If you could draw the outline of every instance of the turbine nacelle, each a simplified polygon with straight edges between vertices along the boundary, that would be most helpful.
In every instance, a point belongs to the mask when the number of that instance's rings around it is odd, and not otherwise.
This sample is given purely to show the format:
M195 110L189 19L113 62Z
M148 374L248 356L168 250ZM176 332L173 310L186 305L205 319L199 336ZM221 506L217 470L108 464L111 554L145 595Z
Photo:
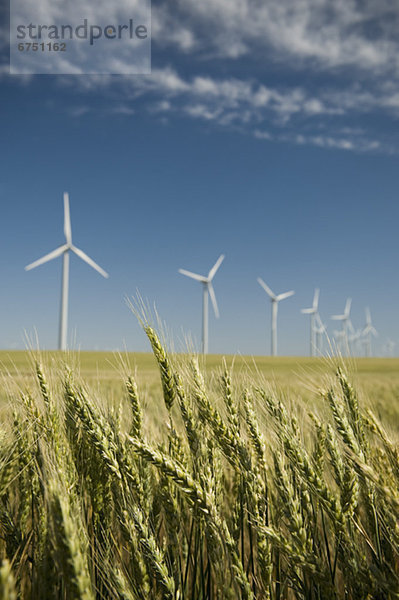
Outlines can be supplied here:
M203 276L184 269L179 269L180 273L197 281L203 284L203 311L202 334L202 350L205 355L208 351L208 297L210 296L216 319L219 318L219 311L212 281L225 257L222 253L207 275L208 276Z
M272 309L271 322L271 352L272 356L277 356L277 321L278 305L279 301L283 300L291 296L296 292L290 291L276 295L266 283L258 276L257 280L260 285L268 295L271 300Z
M258 277L257 280L260 285L264 289L271 299L272 302L278 302L291 296L295 294L295 292L294 291L290 291L276 295L271 289L263 280L262 278Z
M64 232L66 243L41 258L26 266L25 270L31 270L61 255L66 252L71 251L99 273L106 278L110 277L106 271L105 271L83 251L72 244L72 237L69 202L69 196L67 192L65 192L63 197L64 201Z
M66 243L60 246L54 250L25 267L27 271L31 270L62 255L63 255L62 295L61 298L60 333L59 349L66 350L67 330L68 298L69 288L69 252L72 252L105 278L109 277L108 273L101 268L98 264L79 248L72 244L72 237L69 202L69 195L65 192L63 197L64 203L64 232Z
M320 334L327 333L327 328L325 324L323 322L318 312L315 315L315 320L317 324L317 326L315 323L315 331Z
M207 275L208 276L203 276L184 269L178 269L179 273L191 278L202 283L207 289L209 293L216 318L219 318L220 315L217 303L216 297L213 286L212 281L225 257L222 253Z
M353 331L353 332L349 337L349 341L352 342L356 342L360 340L363 334L363 332L361 329L357 329Z
M350 312L352 300L351 298L348 298L345 306L344 313L341 315L335 315L331 316L332 321L333 320L348 321L349 319Z
M71 244L64 244L48 254L30 264L25 267L25 270L28 271L33 269L60 256L66 252L71 251L103 276L103 277L108 278L109 276L107 272L105 271L86 254L82 250Z
M316 314L318 310L319 297L320 291L317 287L315 290L312 307L308 308L301 309L301 313L306 314Z
M377 338L378 334L372 323L370 309L366 307L365 311L366 319L366 324L364 328L362 333L364 336L368 336L370 334Z

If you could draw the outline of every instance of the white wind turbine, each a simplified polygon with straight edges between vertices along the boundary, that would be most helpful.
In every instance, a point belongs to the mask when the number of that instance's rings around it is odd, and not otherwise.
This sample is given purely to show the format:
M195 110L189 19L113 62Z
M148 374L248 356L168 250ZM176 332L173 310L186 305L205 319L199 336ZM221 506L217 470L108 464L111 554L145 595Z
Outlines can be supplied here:
M319 297L320 290L316 287L314 294L312 307L303 309L300 311L304 314L310 314L310 355L315 356L317 351L316 338L316 317L318 313L318 309Z
M69 252L71 251L97 271L104 277L108 279L108 274L87 255L83 251L72 244L72 237L69 204L69 195L65 191L64 196L64 232L66 243L62 245L53 251L25 267L25 270L30 270L53 259L63 255L62 281L61 302L59 330L59 350L66 350L67 346L67 332L68 310L69 280Z
M335 347L338 352L338 353L343 354L346 349L345 338L345 333L342 329L340 330L334 330L333 333L335 341Z
M282 300L294 295L295 291L291 291L276 295L259 276L257 279L258 282L267 293L271 300L272 307L271 326L271 352L272 356L277 356L277 325L278 303Z
M370 358L371 355L371 336L372 334L375 338L378 334L372 323L370 309L366 307L365 311L366 319L366 324L362 332L365 342L365 355Z
M386 355L390 357L393 357L393 355L396 344L395 342L388 338L386 342L383 347L383 350Z
M336 336L342 338L345 347L344 349L346 352L349 350L348 343L348 334L349 328L353 327L350 321L350 312L352 300L351 298L348 298L345 306L344 313L340 315L335 315L331 316L331 320L337 320L342 322L342 327L341 336Z
M314 329L316 337L316 348L319 355L323 354L323 336L328 333L325 325L322 321L320 316L318 312L316 314L316 318L317 324Z
M349 345L351 352L353 356L361 355L362 338L363 332L361 329L355 329L357 330L353 330L353 331L349 337Z
M219 318L219 312L212 281L216 273L225 257L222 253L206 277L183 269L179 269L180 273L201 282L203 285L203 310L202 333L202 350L203 354L208 354L208 297L210 296L216 318Z

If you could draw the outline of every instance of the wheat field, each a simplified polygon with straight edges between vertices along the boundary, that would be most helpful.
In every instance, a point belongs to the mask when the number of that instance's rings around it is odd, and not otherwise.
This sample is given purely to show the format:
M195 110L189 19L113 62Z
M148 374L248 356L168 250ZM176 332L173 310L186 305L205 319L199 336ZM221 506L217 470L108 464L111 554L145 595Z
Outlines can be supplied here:
M399 597L399 463L397 389L397 361L351 361L295 359L262 359L207 357L168 354L153 327L144 324L153 355L120 356L99 354L3 353L2 422L0 432L0 598L61 599L203 600L208 599L393 599Z

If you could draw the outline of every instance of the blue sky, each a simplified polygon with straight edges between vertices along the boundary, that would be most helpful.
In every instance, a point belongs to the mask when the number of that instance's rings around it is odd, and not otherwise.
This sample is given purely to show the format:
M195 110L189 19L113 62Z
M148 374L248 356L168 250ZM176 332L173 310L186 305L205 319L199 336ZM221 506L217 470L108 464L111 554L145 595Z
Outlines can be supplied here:
M7 35L2 27L0 172L1 240L0 348L24 348L24 330L31 334L36 326L42 348L56 348L61 274L60 258L26 274L23 267L63 242L62 192L70 193L73 240L111 275L107 281L73 256L71 261L69 332L80 348L147 350L147 343L124 299L138 291L157 307L177 342L188 333L200 341L201 291L199 284L178 274L179 267L205 274L223 251L227 256L214 281L221 317L210 321L210 352L269 353L269 301L255 279L260 276L278 293L294 288L296 295L279 305L279 349L281 354L306 354L308 349L308 321L299 310L310 305L316 285L321 288L320 312L331 334L335 326L329 315L342 312L348 295L353 298L352 321L356 328L364 325L364 308L369 305L379 336L373 345L378 352L388 337L399 343L398 224L399 11L391 2L291 0L259 3L252 0L187 0L175 3L173 14L167 2L153 2L152 76L8 76Z

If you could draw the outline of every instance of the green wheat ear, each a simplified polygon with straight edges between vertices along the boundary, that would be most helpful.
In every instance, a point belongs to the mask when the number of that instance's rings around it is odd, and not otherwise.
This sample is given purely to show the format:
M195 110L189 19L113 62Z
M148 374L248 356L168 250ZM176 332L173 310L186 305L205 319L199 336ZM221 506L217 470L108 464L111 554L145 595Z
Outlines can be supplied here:
M54 559L61 573L66 588L71 598L78 598L82 600L94 600L95 596L93 590L88 568L88 544L84 534L83 521L77 511L77 506L72 504L67 490L54 478L49 484L48 494L49 498L49 513L51 524Z
M174 403L176 395L176 391L173 371L171 365L169 358L165 350L160 341L158 336L153 328L145 325L144 330L149 340L155 357L159 366L162 384L164 400L168 411L170 411Z
M0 428L0 600L95 600L291 600L398 599L399 529L399 447L394 433L387 432L371 412L364 416L360 399L342 370L335 385L322 393L317 416L304 411L300 420L296 403L290 403L278 389L272 394L256 381L245 387L246 378L232 377L225 365L205 377L191 356L174 364L153 328L147 328L161 376L162 393L153 379L153 414L141 401L135 379L124 374L119 387L107 388L107 396L75 383L77 375L69 370L58 386L50 370L51 391L40 364L35 366L31 375L39 381L34 395L16 388ZM170 414L167 422L157 422L159 403L164 401Z
M142 412L140 404L138 391L137 386L135 379L131 376L129 376L126 381L126 387L131 408L132 420L131 430L130 433L134 437L142 438Z

